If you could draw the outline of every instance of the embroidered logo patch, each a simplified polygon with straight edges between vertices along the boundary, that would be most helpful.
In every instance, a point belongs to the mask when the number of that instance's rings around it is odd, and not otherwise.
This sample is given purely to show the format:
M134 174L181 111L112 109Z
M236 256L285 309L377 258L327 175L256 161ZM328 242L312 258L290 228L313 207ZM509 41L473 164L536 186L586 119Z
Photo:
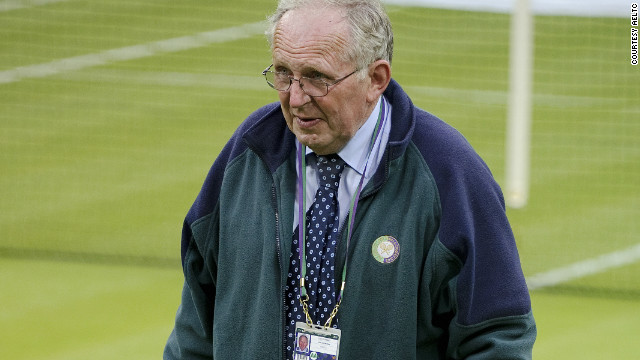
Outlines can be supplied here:
M375 240L372 246L372 254L375 259L379 262L385 264L392 263L398 258L399 254L399 244L396 239L391 236L381 236Z

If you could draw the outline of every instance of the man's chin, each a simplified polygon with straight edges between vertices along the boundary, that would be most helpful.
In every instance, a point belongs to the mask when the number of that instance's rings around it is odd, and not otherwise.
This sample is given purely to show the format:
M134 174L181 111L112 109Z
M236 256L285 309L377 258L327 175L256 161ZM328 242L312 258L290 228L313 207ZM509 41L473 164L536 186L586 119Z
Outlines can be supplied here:
M302 131L299 131L295 133L297 140L304 145L309 148L315 153L319 155L324 155L336 153L342 149L345 144L340 145L335 139L327 138L317 134L318 133L306 133Z

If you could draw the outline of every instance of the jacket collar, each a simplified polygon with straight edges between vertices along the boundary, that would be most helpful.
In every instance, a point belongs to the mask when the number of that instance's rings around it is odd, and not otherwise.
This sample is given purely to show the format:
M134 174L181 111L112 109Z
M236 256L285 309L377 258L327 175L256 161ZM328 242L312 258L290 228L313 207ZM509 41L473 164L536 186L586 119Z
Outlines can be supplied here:
M265 161L271 172L274 173L278 167L291 158L291 153L295 151L295 136L288 128L281 110L279 103L271 103L248 119L255 121L243 135L244 142ZM408 96L396 81L392 79L384 94L393 107L392 118L392 126L387 146L383 160L373 178L373 185L376 189L386 178L388 170L388 162L397 158L403 154L412 137L415 125L414 107Z

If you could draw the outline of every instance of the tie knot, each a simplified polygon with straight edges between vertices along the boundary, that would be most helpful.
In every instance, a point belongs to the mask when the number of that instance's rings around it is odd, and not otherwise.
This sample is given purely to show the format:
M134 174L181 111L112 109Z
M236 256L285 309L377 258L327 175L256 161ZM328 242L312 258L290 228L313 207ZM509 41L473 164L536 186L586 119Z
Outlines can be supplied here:
M340 178L345 165L345 162L338 155L334 154L328 155L320 155L317 157L318 173L319 182L321 187L325 187L330 188L334 190L338 189Z

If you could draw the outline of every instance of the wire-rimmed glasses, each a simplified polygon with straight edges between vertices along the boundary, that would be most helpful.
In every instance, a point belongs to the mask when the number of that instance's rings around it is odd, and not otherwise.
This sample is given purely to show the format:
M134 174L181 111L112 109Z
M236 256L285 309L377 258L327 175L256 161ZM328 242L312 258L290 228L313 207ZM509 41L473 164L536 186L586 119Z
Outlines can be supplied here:
M330 87L335 85L344 80L358 71L357 69L347 75L332 82L327 82L325 78L317 77L319 78L301 77L298 79L284 72L272 71L273 64L271 64L262 72L268 85L275 90L285 92L289 91L293 81L297 81L304 93L311 97L322 97L327 95Z

